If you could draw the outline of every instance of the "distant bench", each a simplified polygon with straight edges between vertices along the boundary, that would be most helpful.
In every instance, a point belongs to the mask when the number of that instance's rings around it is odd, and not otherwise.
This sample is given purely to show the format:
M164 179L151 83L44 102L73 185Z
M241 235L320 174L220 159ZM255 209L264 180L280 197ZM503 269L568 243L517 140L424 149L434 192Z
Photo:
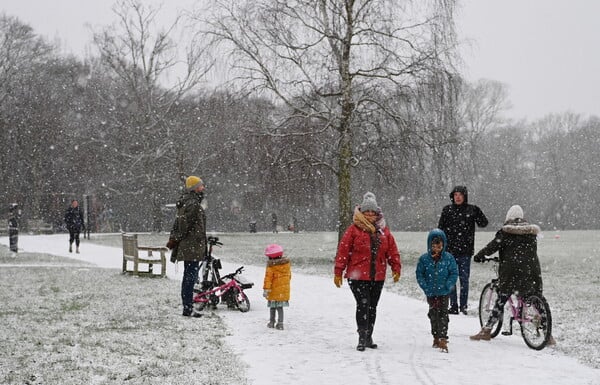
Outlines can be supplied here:
M29 219L27 222L28 228L31 233L36 234L50 234L54 233L53 229L51 224L47 223L42 220L36 219Z
M169 248L162 246L142 246L138 245L137 234L127 234L123 233L122 236L123 260L122 272L134 275L143 276L158 276L158 273L153 272L154 265L161 265L160 277L166 277L166 253ZM148 266L146 270L140 272L140 264ZM139 255L140 251L147 251L147 255ZM157 254L153 254L153 252L157 252Z

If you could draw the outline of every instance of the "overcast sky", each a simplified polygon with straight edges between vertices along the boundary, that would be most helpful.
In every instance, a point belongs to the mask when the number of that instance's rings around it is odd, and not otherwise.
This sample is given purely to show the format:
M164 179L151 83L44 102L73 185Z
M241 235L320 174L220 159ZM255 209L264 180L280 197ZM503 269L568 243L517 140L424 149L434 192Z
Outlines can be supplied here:
M510 118L534 120L548 114L569 111L587 116L592 114L600 117L600 34L597 25L600 14L600 0L461 0L457 22L461 38L464 42L463 58L465 62L464 74L470 81L482 78L497 80L507 84L509 88L509 99L514 108L506 114ZM113 0L0 0L0 11L16 16L52 41L59 40L65 51L82 55L92 36L86 26L99 26L111 23L114 17L110 10ZM167 13L165 20L169 20L178 8L189 8L194 0L146 0L154 4L163 3L163 11Z

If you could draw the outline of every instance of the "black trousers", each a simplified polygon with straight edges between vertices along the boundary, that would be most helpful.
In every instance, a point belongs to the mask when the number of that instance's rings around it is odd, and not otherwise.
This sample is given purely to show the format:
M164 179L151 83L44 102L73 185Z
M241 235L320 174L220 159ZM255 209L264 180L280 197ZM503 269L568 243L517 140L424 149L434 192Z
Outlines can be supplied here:
M428 318L430 319L431 329L431 334L436 338L442 338L447 339L449 318L448 313L449 296L438 296L436 297L427 297L427 301L429 305Z
M348 282L356 301L356 321L358 331L368 331L369 335L372 333L376 318L377 306L383 287L384 281L375 281L353 280L348 279Z
M69 229L69 236L70 234L69 240L69 244L71 244L75 241L77 248L80 244L80 230L76 229Z

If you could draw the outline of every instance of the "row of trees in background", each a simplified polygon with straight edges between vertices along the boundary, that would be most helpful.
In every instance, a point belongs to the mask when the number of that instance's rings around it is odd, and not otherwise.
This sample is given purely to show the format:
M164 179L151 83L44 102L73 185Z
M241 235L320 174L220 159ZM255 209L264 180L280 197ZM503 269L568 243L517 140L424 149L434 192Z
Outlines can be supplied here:
M545 228L600 228L599 173L600 119L567 113L532 122L505 122L500 119L509 102L504 85L489 80L467 84L454 68L453 1L415 2L412 8L399 8L385 1L297 1L292 9L286 1L219 2L211 5L212 12L192 13L187 25L179 18L161 29L155 25L158 10L127 0L115 5L116 24L93 34L98 55L83 60L62 54L18 19L0 15L0 139L5 148L0 153L0 208L19 202L25 219L36 219L59 225L69 200L89 195L94 231L167 231L174 215L170 206L178 197L184 176L195 174L206 180L209 228L221 231L246 231L250 222L257 221L258 230L270 230L272 212L284 227L295 218L301 230L343 230L351 219L352 208L367 190L375 192L393 230L423 230L433 227L453 185L467 184L471 200L483 208L495 225L500 224L509 205L522 204L528 217ZM235 76L222 76L230 81L216 89L208 84L215 68L223 72L222 56Z

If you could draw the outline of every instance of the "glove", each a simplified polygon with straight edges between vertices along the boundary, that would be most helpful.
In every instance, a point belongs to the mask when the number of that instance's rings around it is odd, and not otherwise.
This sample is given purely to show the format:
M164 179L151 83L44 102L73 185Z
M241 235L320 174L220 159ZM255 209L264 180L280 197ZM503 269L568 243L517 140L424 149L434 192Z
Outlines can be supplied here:
M263 290L263 296L264 298L268 298L270 291L271 290L265 290L267 289Z
M485 256L479 253L477 253L474 257L474 262L481 263L485 262Z
M177 242L173 239L169 239L166 245L167 248L171 250L174 249L177 244Z
M395 283L397 283L400 279L400 273L398 272L393 272L392 275L394 284Z
M336 287L340 288L342 285L342 276L339 275L335 275L334 278L334 283Z

